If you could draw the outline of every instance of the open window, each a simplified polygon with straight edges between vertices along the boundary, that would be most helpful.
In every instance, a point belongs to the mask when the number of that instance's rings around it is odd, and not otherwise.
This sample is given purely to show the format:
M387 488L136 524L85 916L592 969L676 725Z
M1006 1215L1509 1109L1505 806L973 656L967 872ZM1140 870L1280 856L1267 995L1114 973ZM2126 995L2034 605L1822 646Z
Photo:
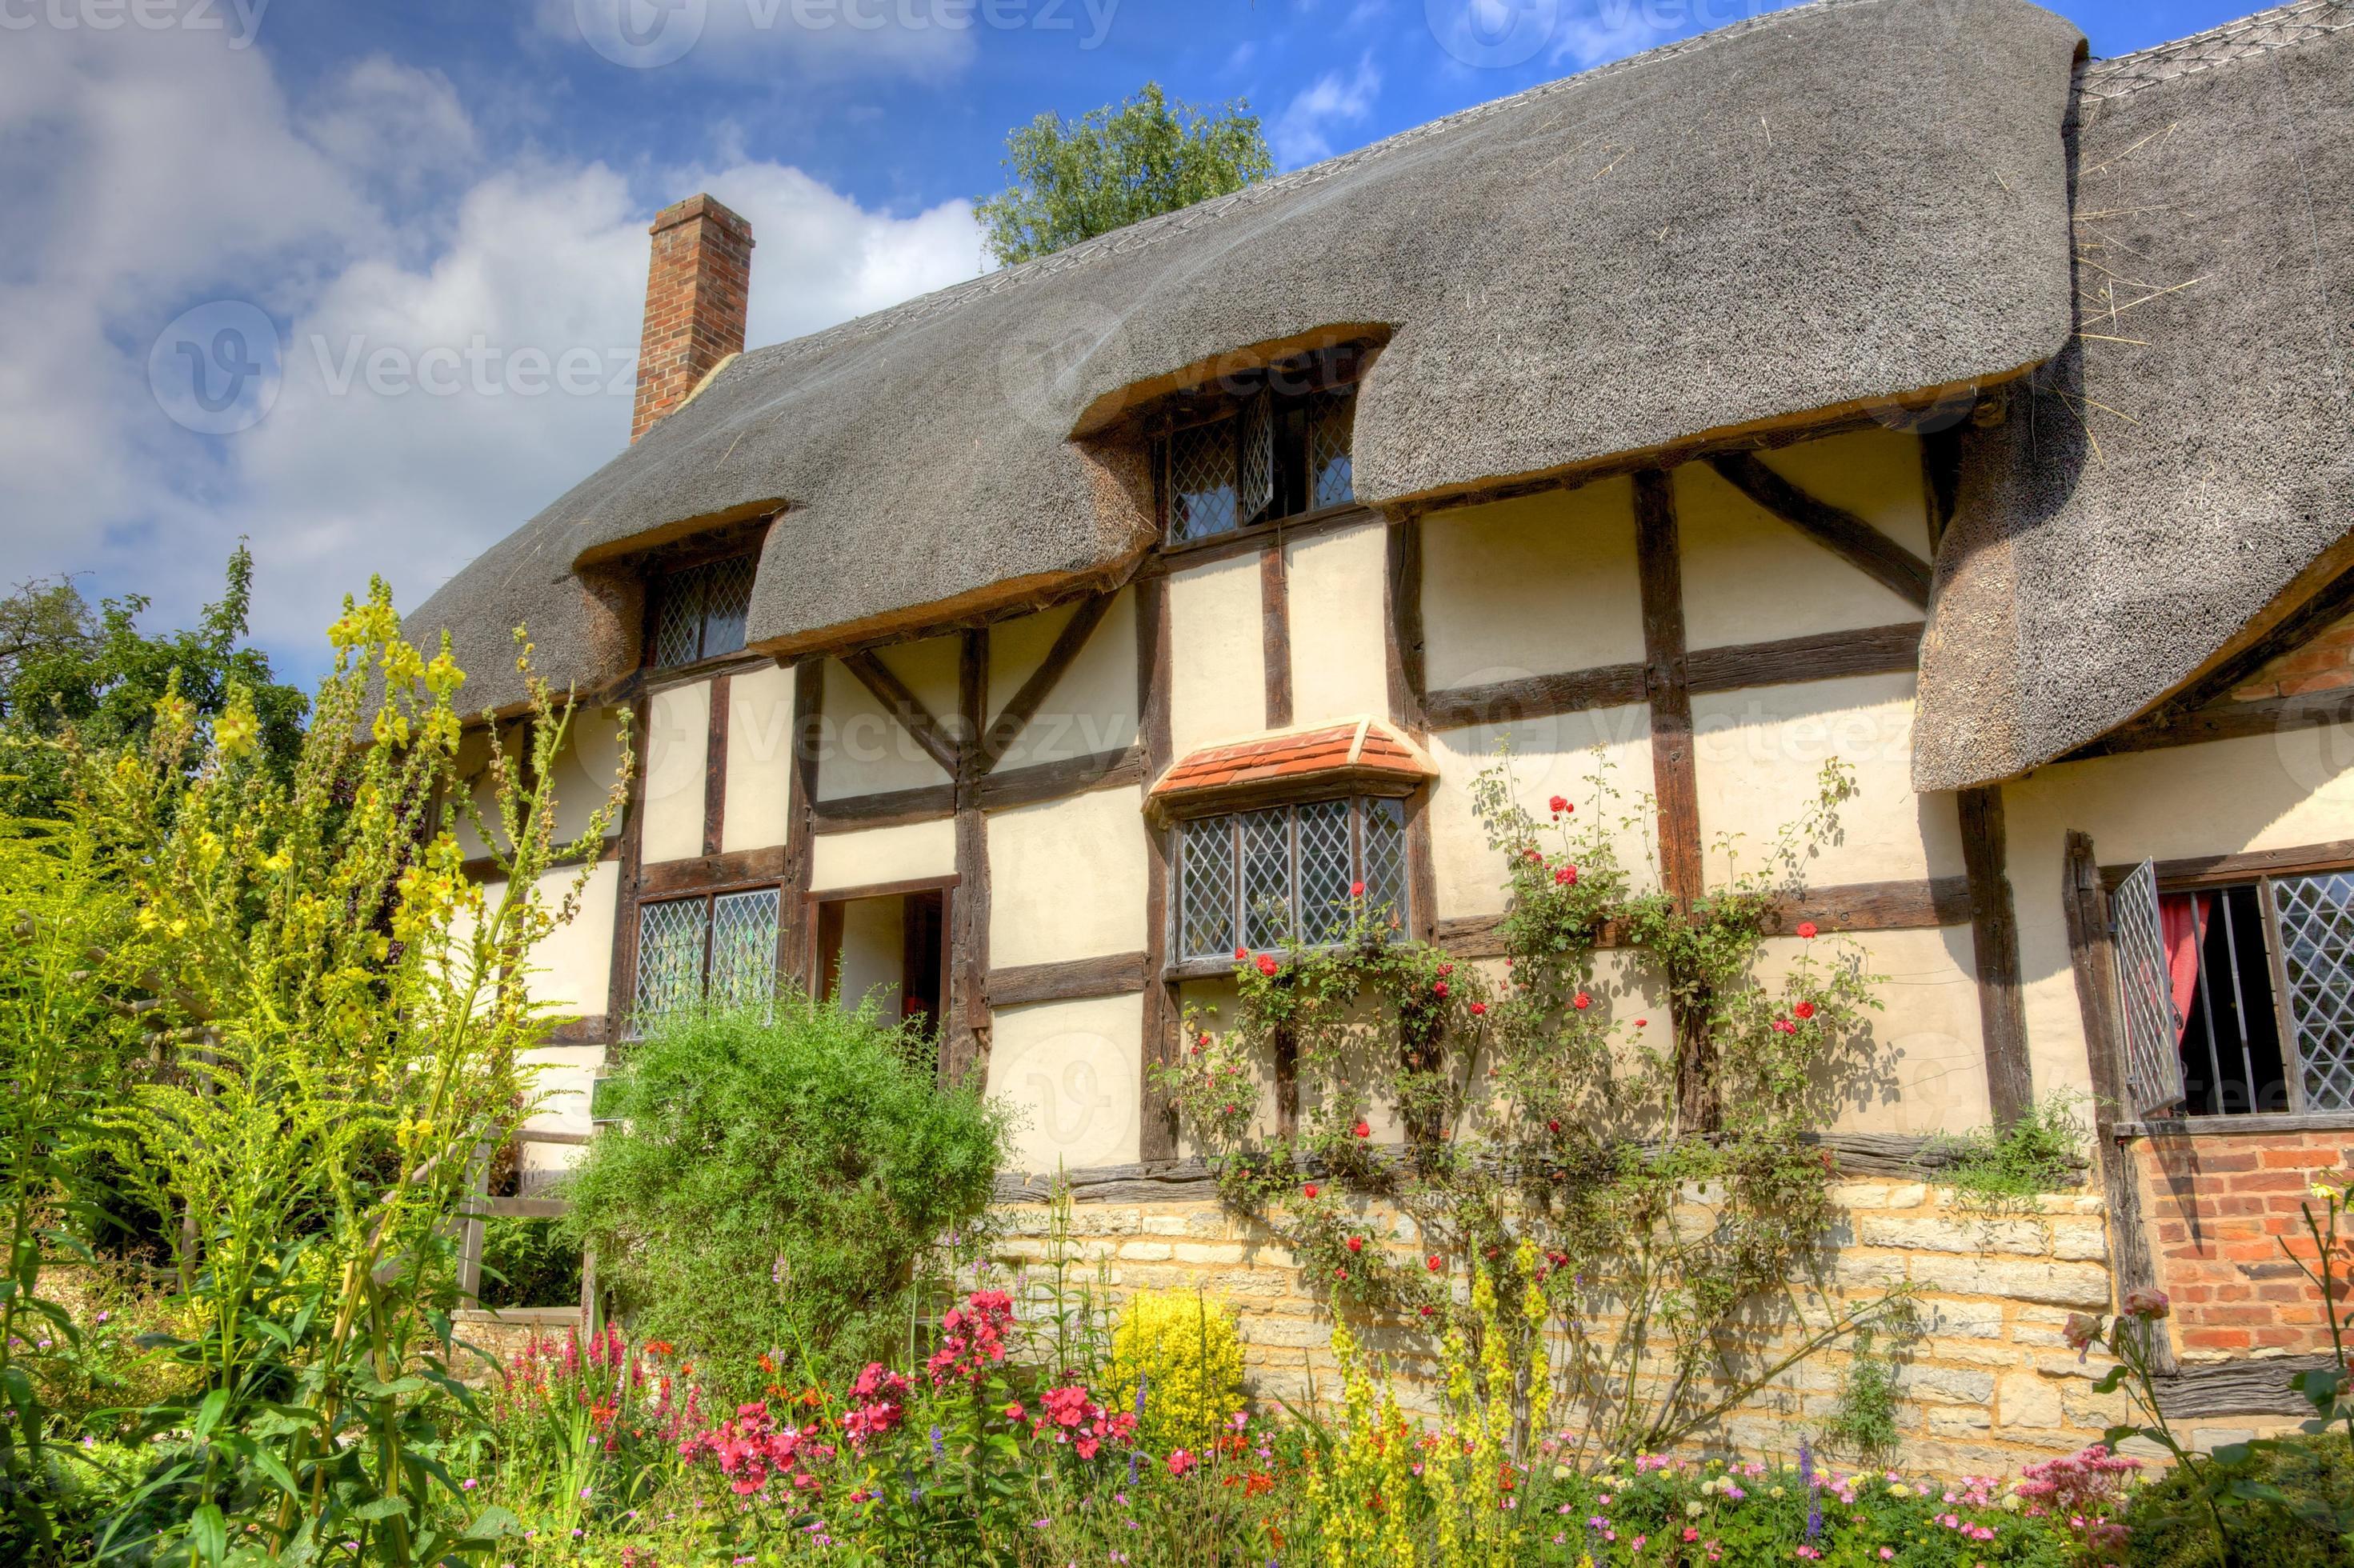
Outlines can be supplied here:
M820 899L816 909L822 997L855 1008L871 994L878 1002L885 1023L916 1022L926 1035L936 1033L948 989L946 939L948 887L925 885Z
M2171 886L2146 862L2122 881L2112 895L2120 998L2126 1038L2128 1088L2135 1115L2229 1116L2267 1112L2354 1112L2354 872L2345 871Z
M1299 355L1265 367L1223 376L1213 386L1178 396L1154 451L1166 539L1171 546L1195 543L1254 525L1350 503L1354 500L1352 451L1356 383L1363 357L1361 348L1347 346Z

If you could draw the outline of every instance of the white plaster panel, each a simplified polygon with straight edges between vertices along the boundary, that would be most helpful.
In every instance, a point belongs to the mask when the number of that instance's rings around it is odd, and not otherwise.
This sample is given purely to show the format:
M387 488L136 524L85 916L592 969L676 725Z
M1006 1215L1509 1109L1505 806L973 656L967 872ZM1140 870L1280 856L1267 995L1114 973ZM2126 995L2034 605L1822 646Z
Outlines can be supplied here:
M891 712L837 660L824 663L822 712L816 795L822 800L936 785L949 778ZM925 696L926 706L945 724L953 722L956 707L953 692L945 713ZM906 651L896 651L900 656L889 662L896 672L902 663L915 663Z
M1640 661L1644 655L1630 479L1618 478L1495 503L1435 514L1423 523L1426 683L1435 690Z
M843 906L843 942L834 995L844 1007L856 1011L872 995L885 1024L896 1024L903 1016L905 932L905 899L896 896L854 900Z
M1175 754L1180 757L1206 744L1258 734L1266 728L1265 670L1260 565L1254 554L1172 574L1167 582L1167 611L1171 618L1171 723Z
M1693 649L1770 641L1813 633L1867 628L1922 620L1923 610L1751 501L1703 462L1692 462L1672 471L1681 546L1687 645ZM1902 516L1906 504L1918 511L1918 466L1909 476L1909 503L1897 493L1865 509L1867 516ZM1798 465L1783 453L1770 460L1796 473Z
M642 804L644 825L641 840L642 859L648 863L700 856L703 852L706 778L709 757L710 682L699 682L658 692L652 698L642 760L645 768Z
M1752 870L1763 863L1784 828L1803 815L1815 798L1819 768L1834 755L1851 767L1860 793L1840 807L1839 839L1821 846L1804 872L1810 884L1827 885L1956 874L1963 870L1956 814L1951 795L1915 796L1910 779L1914 676L1898 673L1748 689L1693 697L1696 771L1707 880L1712 886L1730 880L1735 861ZM1739 835L1729 851L1718 841L1727 833Z
M1139 736L1135 592L1122 590L1025 727L1014 738L1000 767L1013 768L1074 757L1124 749L1135 743ZM991 628L990 691L992 719L999 714L1044 658L1073 613L1075 606L999 623Z
M575 710L568 725L565 744L550 771L556 800L556 842L565 843L585 832L595 811L606 803L620 776L622 709L583 705ZM607 831L618 834L621 827L620 813L616 812Z
M1142 950L1146 944L1147 840L1136 796L1130 789L1107 789L990 814L987 820L991 875L991 963L1009 967Z
M1001 1009L994 1015L987 1087L990 1097L1010 1104L1018 1117L1012 1169L1034 1173L1139 1160L1143 1015L1140 994Z
M1649 706L1640 705L1433 732L1428 747L1441 776L1429 799L1439 917L1446 918L1502 912L1508 871L1472 806L1477 776L1498 761L1498 744L1509 736L1515 797L1540 821L1548 820L1547 800L1557 793L1573 800L1587 823L1600 819L1612 825L1612 849L1638 888L1657 887L1656 861L1647 828L1620 821L1652 787ZM1615 810L1598 795L1598 785L1618 792Z
M2003 787L2009 863L2019 924L2024 1004L2036 1091L2090 1090L2090 1074L2061 899L2065 836L2071 829L2087 832L2103 864L2286 848L2354 838L2354 726L2319 727L2058 764Z
M1388 714L1387 652L1387 526L1375 523L1314 536L1286 548L1294 723L1310 725L1368 715L1384 716Z
M602 861L591 867L573 920L554 928L534 948L525 990L534 1000L558 1006L574 1017L602 1016L608 1009L620 874L619 861ZM543 873L537 882L539 897L550 911L559 907L578 873L578 867L560 867Z
M1923 480L1923 460L1919 438L1908 432L1875 427L1777 449L1759 455L1769 467L1813 497L1863 518L1912 553L1926 560L1931 556Z
M1867 1015L1870 1041L1857 1055L1832 1065L1823 1078L1837 1097L1833 1125L1839 1129L1901 1133L1956 1133L1987 1125L1990 1118L1971 932L1966 925L1935 929L1864 932L1847 938L1831 932L1811 943L1783 938L1766 942L1758 967L1760 980L1777 989L1805 948L1813 962L1827 965L1859 948L1863 972L1882 978L1874 989L1884 1007Z
M726 766L727 769L721 848L724 853L783 844L789 833L795 676L791 669L771 666L738 673L731 677Z
M936 821L869 829L852 832L819 834L812 842L812 890L817 892L951 875L956 871L955 824L951 818Z
M1221 979L1186 982L1179 987L1180 1017L1191 1019L1198 1031L1222 1036L1235 1022L1238 992L1232 980ZM1246 1101L1253 1106L1251 1127L1253 1135L1263 1139L1276 1135L1278 1124L1272 1051L1258 1051L1246 1063L1244 1075L1233 1084L1237 1104ZM1193 1138L1182 1118L1178 1133L1180 1156L1196 1156L1207 1153ZM1185 1034L1184 1048L1189 1050L1195 1034Z
M533 1071L534 1110L523 1125L535 1130L584 1133L590 1131L590 1098L593 1082L604 1061L603 1045L542 1045L521 1054L521 1064ZM576 1151L564 1146L525 1145L522 1148L527 1162L536 1150L558 1157L545 1162L550 1166L569 1162L562 1158Z

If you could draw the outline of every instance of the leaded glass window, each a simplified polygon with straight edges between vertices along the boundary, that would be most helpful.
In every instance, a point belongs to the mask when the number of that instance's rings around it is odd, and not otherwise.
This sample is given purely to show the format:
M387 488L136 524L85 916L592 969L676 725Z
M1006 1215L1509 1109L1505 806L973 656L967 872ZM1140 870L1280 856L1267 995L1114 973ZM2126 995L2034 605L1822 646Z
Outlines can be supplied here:
M656 617L652 662L659 668L675 667L738 652L745 646L755 562L750 555L736 555L671 572L661 577L655 586Z
M1389 911L1396 928L1407 924L1404 805L1394 799L1363 798L1318 801L1191 821L1181 827L1177 897L1172 902L1175 943L1181 959L1225 958L1238 948L1263 950L1283 946L1295 934L1310 945L1338 940L1351 924L1355 907Z
M1352 435L1356 354L1347 349L1329 351L1225 380L1213 402L1216 414L1175 429L1160 442L1156 458L1166 511L1167 539L1172 546L1193 543L1265 522L1353 502Z
M2280 879L2272 885L2284 976L2305 1108L2314 1111L2354 1111L2354 874L2336 874Z
M775 996L779 894L774 887L748 891L647 903L640 906L633 1022L638 1027L669 1014L707 1003L719 1006L758 1006Z

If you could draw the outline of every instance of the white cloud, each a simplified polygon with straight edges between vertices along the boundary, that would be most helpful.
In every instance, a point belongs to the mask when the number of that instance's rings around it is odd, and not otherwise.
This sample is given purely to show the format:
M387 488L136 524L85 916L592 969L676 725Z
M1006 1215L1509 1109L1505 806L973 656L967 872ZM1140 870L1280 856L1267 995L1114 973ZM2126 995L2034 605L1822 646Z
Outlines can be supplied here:
M1354 71L1344 77L1341 70L1329 71L1293 99L1275 122L1272 137L1274 152L1280 165L1290 169L1333 155L1334 148L1330 137L1338 127L1362 123L1369 119L1382 85L1381 74L1369 53L1362 57Z
M1692 8L1680 4L1639 4L1633 0L1594 0L1590 9L1584 4L1565 5L1559 20L1549 58L1555 63L1570 62L1580 69L1637 53L1673 36L1692 20ZM1726 7L1720 19L1704 21L1703 26L1715 26L1766 8L1751 5L1740 7ZM1704 17L1712 13L1712 8L1704 4L1698 8Z
M972 60L981 7L970 0L540 0L533 14L540 32L572 47L594 51L616 69L684 70L733 79L764 78L781 65L813 77L896 76L932 80L955 74Z
M12 37L1 58L0 189L13 217L0 242L0 528L7 578L87 569L101 590L153 593L159 618L183 616L217 588L219 566L239 534L252 535L258 560L256 633L308 662L338 597L381 571L407 606L626 445L652 207L704 187L745 213L756 228L751 341L773 342L973 274L979 235L963 201L904 217L866 210L794 168L748 159L630 181L608 166L486 154L475 123L446 79L383 59L356 65L306 113L290 110L264 53L175 34L97 38L51 33ZM281 327L284 379L265 418L238 434L199 437L167 419L146 380L150 344L181 311L212 298L250 300Z

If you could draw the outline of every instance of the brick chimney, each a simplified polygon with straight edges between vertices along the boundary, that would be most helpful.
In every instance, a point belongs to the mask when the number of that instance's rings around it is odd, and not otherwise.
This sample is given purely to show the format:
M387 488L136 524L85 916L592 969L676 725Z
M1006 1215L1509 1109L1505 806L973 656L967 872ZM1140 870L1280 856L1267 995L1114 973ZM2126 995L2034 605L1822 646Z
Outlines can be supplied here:
M684 399L711 369L745 346L750 254L754 243L748 221L706 195L697 195L661 210L652 226L652 249L631 432L632 442Z

